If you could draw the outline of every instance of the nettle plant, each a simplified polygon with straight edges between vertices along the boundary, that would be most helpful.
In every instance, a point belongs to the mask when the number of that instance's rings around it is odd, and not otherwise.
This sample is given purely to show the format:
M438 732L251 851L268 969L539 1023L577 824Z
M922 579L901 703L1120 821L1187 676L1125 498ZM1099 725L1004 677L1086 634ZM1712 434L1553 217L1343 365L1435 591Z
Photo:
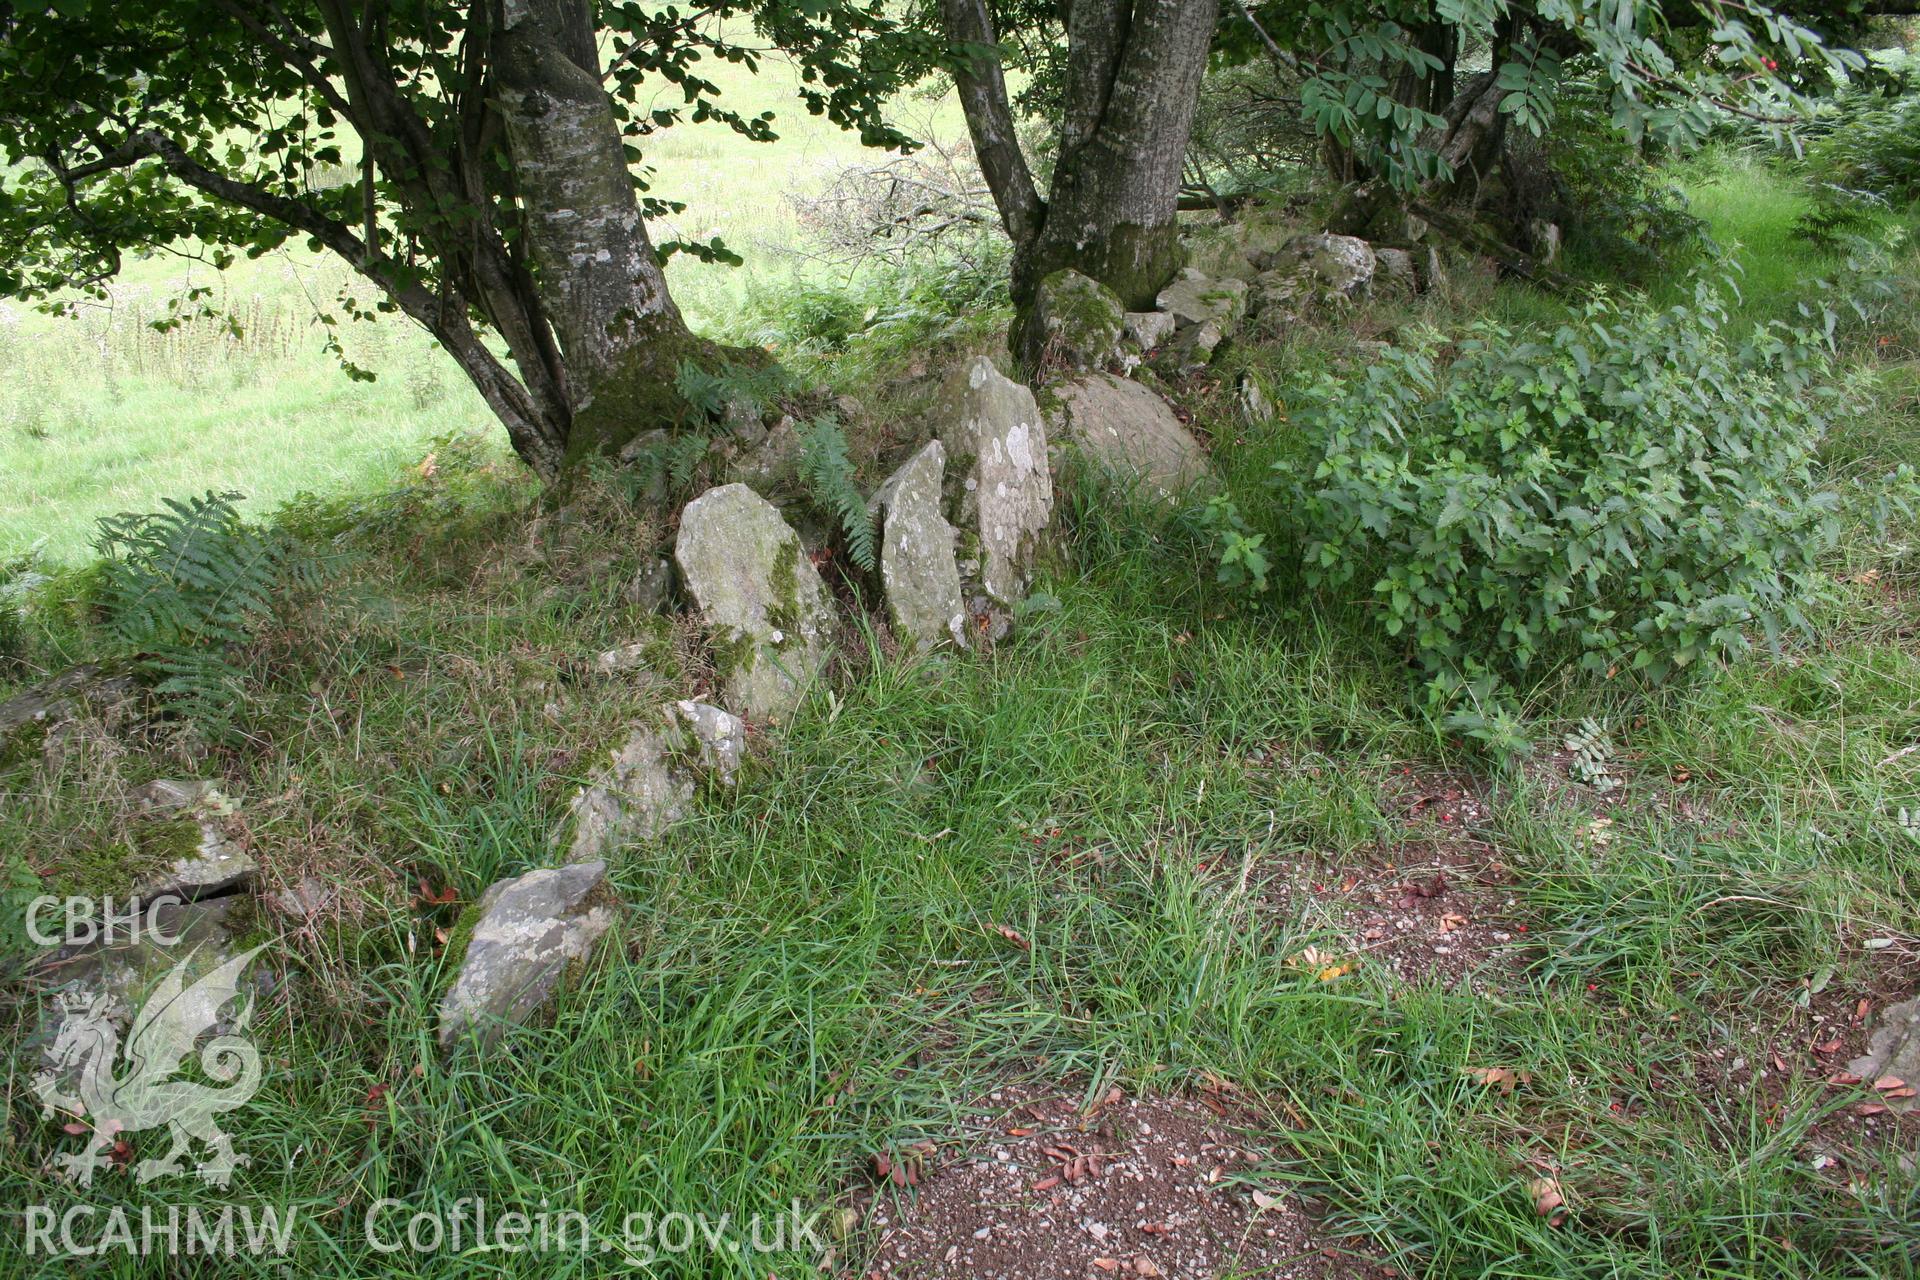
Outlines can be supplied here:
M1597 295L1546 340L1527 340L1493 323L1480 324L1450 351L1433 335L1389 352L1357 378L1323 377L1297 397L1311 452L1275 464L1308 584L1333 590L1363 581L1382 628L1407 643L1431 709L1456 730L1505 749L1521 742L1509 692L1516 678L1569 660L1598 673L1637 672L1649 680L1808 625L1808 608L1830 588L1818 560L1839 534L1838 496L1822 479L1814 457L1837 394L1828 385L1832 314L1811 311L1802 327L1766 326L1738 347L1726 339L1729 285L1699 280L1692 303L1663 310Z

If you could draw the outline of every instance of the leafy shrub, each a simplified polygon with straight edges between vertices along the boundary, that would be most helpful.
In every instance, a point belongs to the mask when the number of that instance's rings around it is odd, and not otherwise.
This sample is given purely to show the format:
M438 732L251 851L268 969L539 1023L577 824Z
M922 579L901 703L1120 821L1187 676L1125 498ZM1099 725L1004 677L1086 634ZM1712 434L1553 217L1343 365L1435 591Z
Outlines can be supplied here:
M1691 305L1662 310L1597 296L1546 340L1528 340L1494 323L1479 324L1450 352L1431 337L1384 353L1362 376L1322 379L1295 398L1311 444L1308 457L1275 463L1308 585L1335 589L1364 581L1383 630L1404 640L1425 679L1429 706L1462 732L1507 746L1517 741L1502 691L1514 677L1568 657L1597 672L1634 671L1654 680L1708 657L1740 653L1756 630L1771 638L1807 626L1807 609L1828 587L1816 561L1838 533L1837 499L1816 474L1815 452L1824 431L1831 315L1811 327L1768 326L1736 350L1723 335L1730 320L1725 287L1701 280Z
M1823 103L1809 130L1813 137L1806 156L1812 207L1795 222L1796 233L1817 244L1832 246L1871 227L1885 211L1908 209L1920 201L1920 96L1913 93L1911 62L1880 60L1876 73L1851 83Z
M1571 77L1556 93L1554 126L1537 137L1524 130L1511 130L1504 160L1504 182L1487 199L1502 225L1524 231L1537 220L1559 226L1569 249L1610 276L1643 279L1669 271L1711 247L1704 220L1692 213L1678 188L1614 127L1606 95L1591 77Z
M285 536L246 526L232 503L243 495L211 492L185 501L165 500L165 511L123 514L101 518L96 547L102 558L100 600L109 636L156 680L155 692L173 697L190 720L211 736L223 736L235 720L243 674L232 662L230 650L251 640L261 622L272 614L275 591L288 576L310 580L316 575L312 563L292 555L292 544Z

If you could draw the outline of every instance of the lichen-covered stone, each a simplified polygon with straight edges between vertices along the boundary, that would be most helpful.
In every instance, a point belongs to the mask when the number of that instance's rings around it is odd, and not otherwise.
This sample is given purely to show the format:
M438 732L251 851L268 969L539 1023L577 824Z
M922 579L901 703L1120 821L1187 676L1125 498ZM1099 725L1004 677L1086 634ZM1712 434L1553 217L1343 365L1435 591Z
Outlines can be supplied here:
M574 798L569 809L572 836L566 860L571 863L597 860L608 856L620 843L653 838L684 816L693 791L692 781L671 766L672 743L664 725L648 724L635 729L608 762Z
M609 885L604 861L592 861L559 868L541 868L492 885L481 898L455 980L440 1005L438 1041L444 1050L470 1040L483 1046L494 1042L507 1027L526 1023L552 999L571 970L584 963L615 921L617 904Z
M1230 333L1244 311L1248 287L1247 281L1232 278L1216 279L1188 266L1159 293L1156 303L1158 310L1173 317L1177 331L1209 323L1215 324L1222 334Z
M236 808L209 780L161 780L146 783L133 793L137 816L132 833L144 865L154 867L132 887L133 895L142 899L169 897L192 901L250 885L258 874L258 865L246 848L229 834L228 823Z
M716 706L693 700L681 700L672 704L668 711L670 722L683 732L675 757L682 768L690 768L725 785L734 785L746 751L746 725L740 718Z
M1274 259L1273 270L1310 281L1323 294L1351 298L1363 295L1375 276L1376 260L1374 250L1364 239L1325 233L1296 236Z
M1162 312L1129 312L1124 315L1125 336L1140 348L1142 352L1152 352L1158 348L1173 334L1176 322L1173 316Z
M791 715L828 659L833 616L827 589L802 548L801 539L775 508L746 485L737 482L710 490L684 508L674 555L687 590L713 637L724 705L753 719L778 720Z
M1375 249L1375 281L1407 295L1416 293L1419 287L1412 254L1402 249L1388 247Z
M1065 368L1078 370L1102 368L1120 355L1124 310L1118 297L1095 280L1068 268L1047 275L1040 283L1034 295L1032 323L1038 327L1048 359Z
M966 642L965 616L955 550L956 532L943 513L945 447L936 439L919 450L882 485L868 505L880 524L879 566L889 619L897 638L910 645L929 648L949 641L964 646Z
M1274 405L1258 381L1250 375L1243 374L1237 390L1236 401L1243 418L1249 425L1259 425L1272 421L1276 412Z
M961 530L963 581L977 585L988 596L1009 606L1024 596L1041 539L1051 520L1053 499L1044 422L1030 389L1001 375L983 355L972 360L947 384L939 431L948 459L947 499L950 520Z
M37 748L49 744L49 736L83 714L107 719L119 714L137 701L142 689L130 675L99 664L82 664L0 704L0 768L15 763L29 741Z
M1049 425L1053 439L1072 443L1088 459L1123 483L1137 484L1146 495L1158 500L1172 500L1205 480L1209 471L1207 455L1161 397L1144 384L1100 372L1072 380L1053 388L1059 405Z

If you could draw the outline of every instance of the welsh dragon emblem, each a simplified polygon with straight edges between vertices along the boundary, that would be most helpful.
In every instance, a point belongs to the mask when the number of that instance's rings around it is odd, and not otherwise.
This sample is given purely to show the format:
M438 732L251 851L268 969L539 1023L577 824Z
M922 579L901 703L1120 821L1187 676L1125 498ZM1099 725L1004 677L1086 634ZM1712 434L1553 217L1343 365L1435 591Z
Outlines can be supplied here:
M192 1168L206 1184L225 1189L235 1169L248 1162L216 1124L215 1117L247 1103L260 1085L260 1056L255 1046L242 1035L253 1011L250 998L232 1019L230 1032L213 1036L197 1054L204 1074L225 1088L175 1078L204 1034L216 1030L222 1008L239 997L239 977L260 947L229 960L189 985L185 973L194 956L190 953L161 980L131 1022L123 1052L105 994L70 1006L32 1088L50 1113L66 1113L92 1126L83 1149L56 1156L56 1164L82 1186L90 1185L94 1172L108 1163L118 1135L166 1127L173 1143L164 1158L140 1160L134 1171L141 1185L163 1175L181 1173L192 1142L201 1144L211 1156Z

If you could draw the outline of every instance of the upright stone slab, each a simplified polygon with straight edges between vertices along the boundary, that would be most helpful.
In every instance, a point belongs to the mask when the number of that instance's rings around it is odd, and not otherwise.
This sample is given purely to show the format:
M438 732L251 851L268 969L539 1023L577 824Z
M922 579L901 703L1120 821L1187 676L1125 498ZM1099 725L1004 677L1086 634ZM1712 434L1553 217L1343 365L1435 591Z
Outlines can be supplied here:
M687 589L712 633L725 707L754 719L773 721L786 718L799 706L807 686L827 662L833 615L827 589L802 548L801 540L775 507L742 482L711 489L684 509L674 555Z
M948 641L964 646L966 641L965 616L955 550L956 532L942 513L942 494L946 453L938 439L925 445L884 483L868 504L880 523L880 571L889 618L897 638L911 645L928 649Z
M1170 501L1203 482L1209 474L1208 457L1163 399L1142 383L1100 372L1072 380L1053 388L1060 407L1051 424L1056 435L1072 442L1083 454L1121 482L1137 483L1148 497Z
M952 521L961 530L962 576L994 601L1010 606L1024 597L1039 542L1050 521L1053 503L1044 423L1030 389L1001 375L988 358L975 357L948 385L939 433L949 461L947 488Z
M724 785L733 785L745 753L745 725L739 718L717 707L687 699L658 707L656 716L636 726L625 743L575 796L570 806L571 836L566 860L571 864L607 859L625 842L654 839L685 817L698 779L709 776Z
M616 902L602 861L535 870L492 885L481 898L456 978L440 1005L438 1040L444 1051L471 1037L483 1045L492 1043L507 1026L525 1023L547 1004L567 977L569 969L586 961L594 946L615 921Z

